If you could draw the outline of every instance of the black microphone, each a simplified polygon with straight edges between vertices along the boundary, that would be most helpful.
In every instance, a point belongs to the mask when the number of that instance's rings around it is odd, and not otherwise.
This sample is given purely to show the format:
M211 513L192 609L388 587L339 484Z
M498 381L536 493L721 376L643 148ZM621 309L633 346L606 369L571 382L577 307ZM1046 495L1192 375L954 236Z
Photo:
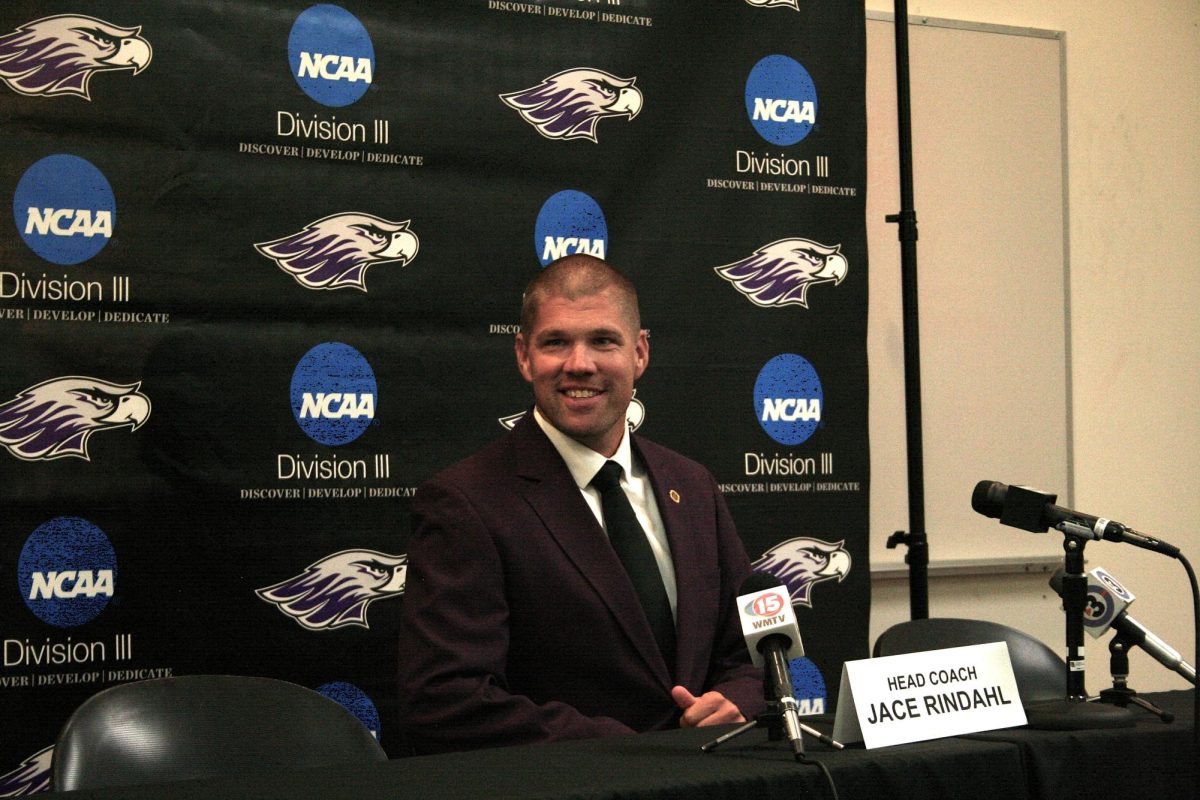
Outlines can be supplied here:
M999 520L1001 524L1035 532L1044 532L1052 527L1066 533L1125 543L1178 558L1180 549L1156 538L1138 532L1121 523L1108 519L1089 515L1055 505L1057 495L1022 486L1010 486L999 482L983 480L977 484L972 494L972 508L982 515Z
M764 691L768 701L778 701L783 719L785 731L797 759L804 757L803 727L799 721L798 704L795 699L788 664L790 654L798 657L804 654L799 632L788 591L777 578L768 574L755 572L742 583L737 600L743 631L754 665L764 667Z
M1159 663L1180 675L1194 685L1196 681L1195 668L1184 660L1181 654L1128 614L1126 608L1136 597L1103 568L1097 567L1088 573L1088 596L1084 627L1094 638L1098 638L1110 628L1114 629L1133 645L1139 646ZM1062 593L1064 570L1058 569L1048 583L1061 598Z
M721 744L755 727L770 726L772 740L777 738L778 724L781 720L796 760L806 764L802 733L806 733L838 751L845 745L799 721L799 707L794 695L788 663L789 656L804 656L803 648L789 592L776 577L763 573L752 573L743 583L736 598L737 610L753 664L764 668L764 692L768 707L767 712L702 746L701 751L710 752Z

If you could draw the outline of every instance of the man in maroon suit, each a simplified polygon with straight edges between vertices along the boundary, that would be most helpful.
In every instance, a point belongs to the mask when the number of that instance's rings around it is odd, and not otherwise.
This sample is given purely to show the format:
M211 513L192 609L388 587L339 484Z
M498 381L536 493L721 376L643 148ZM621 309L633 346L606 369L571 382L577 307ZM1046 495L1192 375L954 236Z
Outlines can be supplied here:
M738 622L734 599L751 566L711 473L695 462L629 432L625 413L649 358L648 336L641 328L635 289L624 276L599 259L575 254L547 266L526 290L515 350L519 371L532 386L535 406L506 437L431 479L416 492L400 644L400 712L407 739L420 753L620 734L672 727L742 722L762 710L762 676L750 663ZM618 540L630 527L653 577L649 601L637 565L630 566ZM613 495L592 482L606 462L617 462L623 512L613 505Z

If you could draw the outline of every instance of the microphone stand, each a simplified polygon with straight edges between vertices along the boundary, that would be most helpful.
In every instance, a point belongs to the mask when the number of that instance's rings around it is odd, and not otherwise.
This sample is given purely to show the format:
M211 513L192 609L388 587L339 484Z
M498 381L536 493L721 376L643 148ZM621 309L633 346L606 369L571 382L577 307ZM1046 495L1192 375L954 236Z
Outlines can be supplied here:
M782 741L785 737L791 742L796 761L804 761L805 755L802 734L806 733L838 751L845 746L815 729L800 722L798 714L798 705L793 695L790 684L776 683L771 676L778 675L781 682L789 675L787 661L780 650L776 649L763 655L771 662L771 666L764 669L764 694L767 710L755 718L701 746L701 751L710 752L724 743L752 729L762 727L768 728L768 741Z
M742 724L732 730L701 746L702 751L711 752L723 744L755 728L768 728L768 741L782 741L785 737L785 718L784 703L778 700L767 701L767 710L748 722ZM795 722L799 729L826 745L836 750L844 749L844 745L812 727L800 722ZM804 754L802 744L795 756L798 761Z
M894 32L896 65L900 212L885 216L886 222L898 224L902 296L908 503L910 532L897 531L886 540L886 547L893 550L900 543L909 548L904 561L909 567L910 619L924 619L929 617L929 598L928 576L929 548L925 522L925 507L920 358L917 259L918 228L914 197L907 0L894 0Z
M1164 723L1174 722L1174 715L1160 708L1144 698L1139 696L1136 691L1128 687L1127 681L1129 669L1128 649L1134 642L1119 630L1109 643L1110 659L1110 668L1114 687L1100 691L1099 702L1108 703L1123 708L1132 703L1161 718Z
M1027 723L1029 728L1055 730L1079 730L1124 727L1131 727L1134 723L1132 712L1128 708L1087 702L1085 683L1084 612L1087 601L1087 580L1084 570L1084 545L1095 538L1093 532L1087 528L1074 522L1064 521L1055 526L1064 536L1064 572L1062 586L1067 654L1066 665L1066 700L1030 704L1026 707Z

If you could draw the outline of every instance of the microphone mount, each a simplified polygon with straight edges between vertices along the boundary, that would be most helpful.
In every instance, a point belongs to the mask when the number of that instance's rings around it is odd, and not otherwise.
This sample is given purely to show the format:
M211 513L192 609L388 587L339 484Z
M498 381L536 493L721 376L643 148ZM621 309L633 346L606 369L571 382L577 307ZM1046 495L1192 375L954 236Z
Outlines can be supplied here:
M1136 643L1122 631L1118 630L1109 643L1110 661L1110 670L1113 683L1112 688L1102 690L1099 695L1099 701L1123 708L1133 704L1157 716L1165 723L1172 723L1175 717L1172 713L1164 710L1138 694L1135 690L1128 686L1129 668L1128 650Z
M1129 727L1134 724L1133 715L1127 708L1088 702L1085 684L1084 612L1087 602L1087 579L1084 573L1084 548L1087 541L1093 540L1091 533L1084 529L1085 535L1076 534L1064 529L1064 570L1061 593L1063 601L1067 655L1065 671L1066 695L1064 700L1032 704L1026 707L1028 726L1034 729L1075 730Z
M844 745L800 721L800 707L794 696L786 651L768 637L757 643L756 649L763 657L763 688L766 710L755 718L701 746L702 752L710 752L726 742L755 728L767 728L769 741L781 741L786 739L791 745L795 760L802 763L806 761L803 739L805 733L836 750L843 749Z
M794 715L787 714L787 704L789 700L794 713L798 704L793 698L786 698L782 700L767 700L767 710L756 716L754 720L749 721L705 744L699 748L704 752L711 752L723 744L755 728L767 728L769 741L781 741L788 737L786 717ZM809 725L800 722L796 717L793 722L797 728L795 741L799 741L800 734L805 733L835 750L844 750L844 745ZM797 762L805 759L802 746L795 754Z

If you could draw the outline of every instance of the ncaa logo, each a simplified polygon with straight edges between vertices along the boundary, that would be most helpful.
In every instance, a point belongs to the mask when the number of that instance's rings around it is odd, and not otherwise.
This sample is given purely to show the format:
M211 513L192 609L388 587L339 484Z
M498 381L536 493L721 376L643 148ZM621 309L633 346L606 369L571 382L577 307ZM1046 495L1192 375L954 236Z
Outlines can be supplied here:
M807 441L820 425L823 402L823 391L819 377L811 364L801 356L793 354L781 354L771 359L760 371L754 387L754 405L757 419L765 432L778 443L786 445L797 445Z
M27 246L43 259L58 265L73 265L86 261L99 253L112 237L116 219L116 203L110 184L102 173L85 159L70 154L55 154L41 159L28 168L19 181L13 197L14 219L19 233Z
M380 728L379 714L376 706L367 694L361 689L355 685L347 682L330 682L318 687L315 691L324 696L340 704L353 714L367 729L374 737L378 739Z
M22 597L31 612L45 623L62 628L76 627L90 622L104 610L113 596L115 575L117 570L115 553L107 535L93 524L78 517L59 517L42 524L27 539L20 554L18 566L18 584Z
M357 439L374 420L377 392L375 375L365 357L354 348L339 342L319 344L307 352L296 365L291 382L290 395L293 414L301 429L313 440L324 445L344 445Z
M802 716L823 714L826 710L827 688L824 679L815 663L806 657L802 656L790 660L788 664L793 693L798 705L798 714Z
M540 262L543 267L562 256L583 253L605 259L608 247L608 229L603 211L593 198L582 192L571 190L563 190L553 195L543 204L536 221L534 239Z
M784 146L795 144L808 136L816 122L817 100L815 85L807 70L797 61L785 55L771 55L760 60L752 69L746 83L745 94L746 110L752 125L765 140L775 145Z
M314 101L329 107L345 107L359 100L372 84L375 67L375 56L372 41L366 29L355 16L336 5L320 4L311 7L299 15L293 24L288 41L288 56L292 74L300 88Z

